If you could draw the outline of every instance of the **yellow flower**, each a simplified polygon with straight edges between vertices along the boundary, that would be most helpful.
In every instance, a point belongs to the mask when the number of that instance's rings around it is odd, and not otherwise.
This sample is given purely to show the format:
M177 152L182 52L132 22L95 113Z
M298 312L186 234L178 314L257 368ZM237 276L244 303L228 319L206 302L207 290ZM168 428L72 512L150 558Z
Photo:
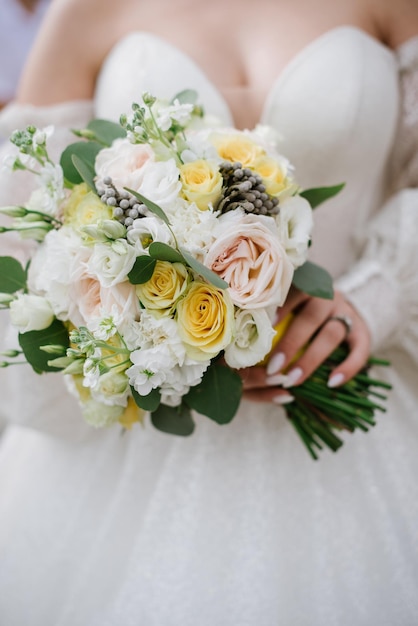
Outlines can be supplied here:
M164 261L157 261L153 274L150 280L145 283L137 285L136 292L139 299L145 308L154 312L163 315L170 313L175 303L184 292L188 284L188 273L186 267L180 263L172 263Z
M131 429L134 424L138 422L143 423L145 412L144 410L137 406L133 398L129 397L127 406L123 413L118 420L123 427L127 429Z
M294 313L289 313L286 317L281 320L273 329L277 332L273 338L272 346L269 353L258 365L262 366L266 366L270 358L272 352L275 347L284 335L291 323L294 318ZM307 346L298 351L292 360L288 364L283 373L285 373L289 368L296 360L302 356L305 351Z
M231 342L234 328L234 307L228 292L205 283L193 282L190 286L184 298L180 300L177 306L177 317L179 333L186 346L187 353L196 360L205 360L215 356Z
M221 195L223 179L217 167L212 163L202 159L193 162L187 163L181 166L180 171L180 180L182 184L182 194L185 199L196 204L200 210L207 210L209 203L214 203Z
M297 185L293 181L288 175L288 170L286 162L281 162L273 158L267 156L263 156L254 163L253 169L262 177L266 190L269 195L278 197L285 192L290 195L294 193L297 189Z
M74 229L78 230L85 226L95 224L103 220L112 219L113 215L112 208L104 204L94 192L90 190L87 184L83 183L74 187L64 209L64 214L65 222L71 225Z
M266 152L256 143L242 133L235 133L233 134L218 134L213 136L212 140L221 158L227 161L234 162L240 162L243 167L252 167L256 161L260 159Z

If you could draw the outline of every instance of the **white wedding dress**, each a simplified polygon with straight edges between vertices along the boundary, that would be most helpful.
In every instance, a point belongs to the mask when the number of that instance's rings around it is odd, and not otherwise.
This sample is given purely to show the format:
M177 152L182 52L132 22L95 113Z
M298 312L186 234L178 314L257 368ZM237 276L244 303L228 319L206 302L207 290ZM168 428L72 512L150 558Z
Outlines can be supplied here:
M408 156L418 145L412 97L418 95L418 39L411 40L396 54L360 30L347 26L326 33L300 52L273 84L260 121L275 127L282 138L281 148L294 164L298 181L305 187L347 182L344 192L318 209L311 257L328 268L371 326L375 353L392 359L392 369L378 372L394 384L386 414L378 415L378 425L369 433L346 434L344 447L336 454L326 451L318 462L312 461L279 407L244 402L232 424L220 427L205 417L198 418L194 436L183 439L158 432L148 423L122 436L117 428L97 431L82 422L75 400L68 396L59 374L37 376L26 366L0 371L1 413L13 422L4 433L0 451L0 624L7 626L415 626L418 622L418 206L418 190L406 189L418 171ZM116 46L102 68L93 107L96 116L117 119L144 90L167 97L185 88L196 88L207 111L232 124L230 113L222 96L187 56L160 39L145 33L132 33ZM31 121L79 127L91 113L90 103L80 102L39 110L28 107L12 107L3 114L3 131ZM2 205L22 194L20 173L11 182L4 176L0 188ZM389 180L402 180L403 191L389 190ZM13 346L14 338L9 331L4 344Z

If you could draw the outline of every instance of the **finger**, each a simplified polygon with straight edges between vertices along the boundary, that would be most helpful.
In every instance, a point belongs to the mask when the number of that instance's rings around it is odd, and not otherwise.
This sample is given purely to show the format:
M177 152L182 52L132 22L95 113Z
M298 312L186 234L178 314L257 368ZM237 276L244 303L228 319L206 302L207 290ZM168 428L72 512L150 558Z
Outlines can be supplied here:
M337 320L330 320L327 321L309 344L302 356L294 362L292 368L287 374L287 380L283 382L283 386L286 388L303 383L338 346L344 340L346 333L344 326Z
M308 300L309 296L303 292L297 289L292 288L289 293L283 306L278 309L277 314L277 318L276 323L281 320L285 318L288 314L292 312L307 300Z
M244 368L237 371L241 378L243 382L243 389L247 390L263 388L266 386L266 372L264 367L251 367L249 368Z
M279 341L271 357L267 366L267 375L275 374L280 371L297 357L298 352L308 343L316 332L325 322L329 316L333 306L332 301L319 301L319 299L310 299L299 312L292 321L283 337Z
M277 388L273 388L269 389L259 389L249 390L244 392L243 397L247 400L255 402L267 403L271 403L279 405L283 405L288 404L294 401L294 397L285 390Z
M332 372L328 380L328 386L332 388L342 385L358 373L364 366L370 355L371 341L369 332L365 328L361 328L351 332L348 337L347 341L350 351L346 359L339 364Z

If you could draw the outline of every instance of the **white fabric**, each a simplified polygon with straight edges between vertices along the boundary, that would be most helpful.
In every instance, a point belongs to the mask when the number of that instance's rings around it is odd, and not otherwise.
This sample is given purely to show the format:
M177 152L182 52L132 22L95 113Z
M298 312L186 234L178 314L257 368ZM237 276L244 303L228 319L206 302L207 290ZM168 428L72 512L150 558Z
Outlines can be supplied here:
M330 269L372 326L376 350L393 360L393 370L379 373L394 382L387 414L380 416L372 433L346 436L346 445L335 455L325 452L319 462L312 462L278 407L244 403L231 425L220 427L205 418L198 418L196 433L189 439L174 438L153 430L149 423L122 437L117 429L97 431L84 425L57 376L37 376L25 368L2 371L2 409L23 426L11 426L2 440L0 463L0 621L8 626L227 626L325 626L414 626L418 617L418 517L417 300L417 191L402 191L387 201L389 162L401 110L397 56L357 28L343 27L331 31L303 50L277 80L266 103L262 122L274 124L283 138L283 148L295 164L298 178L304 186L348 182L344 192L318 209L312 256ZM163 97L196 85L207 110L230 120L225 101L192 62L179 51L152 35L137 32L124 39L114 50L101 71L95 104L96 115L117 118L145 88ZM371 234L364 257L355 264ZM367 224L375 213L378 221L371 227ZM411 43L418 59L418 39Z

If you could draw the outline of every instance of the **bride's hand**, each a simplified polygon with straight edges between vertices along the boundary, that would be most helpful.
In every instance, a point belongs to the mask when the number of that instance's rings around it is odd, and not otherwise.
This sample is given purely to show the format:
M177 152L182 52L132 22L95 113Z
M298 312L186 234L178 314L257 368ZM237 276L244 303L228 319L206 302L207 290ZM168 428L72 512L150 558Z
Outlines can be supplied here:
M339 386L354 376L364 365L370 353L370 332L364 320L339 291L335 292L333 301L311 297L293 288L285 304L279 311L280 320L293 312L294 318L285 333L272 352L266 367L247 368L240 371L244 386L244 397L254 401L283 404L293 399L285 388L300 384L311 375L344 339L349 347L349 355L331 373L328 383L330 387ZM303 354L292 363L298 352L307 344L309 344ZM285 376L282 372L291 364Z

